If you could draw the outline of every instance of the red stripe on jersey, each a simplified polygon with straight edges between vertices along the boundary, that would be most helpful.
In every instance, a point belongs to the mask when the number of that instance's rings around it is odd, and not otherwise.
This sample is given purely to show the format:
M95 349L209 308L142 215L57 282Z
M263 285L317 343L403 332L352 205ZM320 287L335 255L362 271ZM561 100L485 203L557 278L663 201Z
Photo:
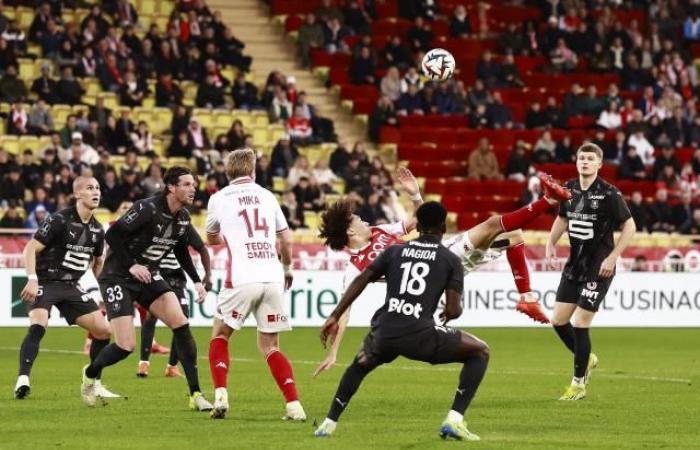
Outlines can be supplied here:
M350 262L359 270L362 271L369 265L388 247L403 242L400 238L388 233L377 227L372 227L371 232L370 243L355 253L351 254Z
M223 237L224 242L227 250L227 256L226 275L224 285L225 288L230 289L232 288L232 255L230 247L227 242L225 237Z

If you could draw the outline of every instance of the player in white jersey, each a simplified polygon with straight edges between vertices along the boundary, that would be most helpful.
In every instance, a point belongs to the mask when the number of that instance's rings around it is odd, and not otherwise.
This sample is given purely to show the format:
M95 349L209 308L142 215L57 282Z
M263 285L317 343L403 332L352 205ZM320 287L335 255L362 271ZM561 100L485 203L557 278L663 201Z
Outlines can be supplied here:
M206 230L209 244L225 244L229 253L225 284L218 297L209 354L210 366L215 389L215 403L211 418L224 418L228 410L227 380L229 365L228 341L234 330L239 330L248 316L252 313L256 319L258 331L258 347L265 357L271 372L286 400L286 412L284 419L305 420L306 416L298 397L291 364L280 350L278 333L292 329L283 304L283 292L290 287L293 279L291 268L292 255L291 248L292 235L276 198L273 194L255 183L255 153L250 148L233 151L226 159L226 174L230 181L229 186L214 194L209 200ZM279 239L281 263L278 258L277 249Z
M557 184L549 175L541 174L540 179L545 191L545 196L532 204L510 213L493 216L472 228L442 243L461 259L466 272L474 270L481 265L506 253L520 297L515 309L542 324L549 321L531 290L528 269L524 251L524 243L521 228L562 200L570 198L570 193ZM352 205L346 201L339 201L323 213L320 236L330 248L337 251L348 249L351 256L343 281L343 291L386 247L402 242L400 238L411 231L415 225L414 220L406 224L401 223L371 227L354 214ZM313 374L317 375L334 365L344 330L350 317L347 310L339 322L339 331L326 356ZM399 169L398 179L403 189L410 195L416 207L422 203L417 182L408 169Z

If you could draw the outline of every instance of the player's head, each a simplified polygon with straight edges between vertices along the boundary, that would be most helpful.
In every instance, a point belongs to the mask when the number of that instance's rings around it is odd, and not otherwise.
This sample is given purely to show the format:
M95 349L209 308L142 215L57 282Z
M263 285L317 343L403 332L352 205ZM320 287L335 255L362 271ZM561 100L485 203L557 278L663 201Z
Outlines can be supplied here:
M423 204L416 210L417 226L418 232L422 234L443 235L446 231L446 223L447 211L441 203L432 201Z
M73 194L77 204L80 204L90 210L94 210L99 206L101 195L100 186L97 180L93 177L77 176L73 182Z
M256 156L254 151L249 148L234 150L227 157L225 163L226 176L231 181L241 177L250 177L254 178L255 174L255 170Z
M163 194L172 196L180 203L184 205L191 205L194 201L195 192L196 188L195 184L195 180L189 168L174 166L167 170L164 176L164 181L165 185Z
M585 143L579 147L576 153L576 164L577 170L580 176L595 176L602 166L603 156L603 151L598 145L591 143Z
M133 206L133 202L129 201L122 201L119 206L116 212L118 217L120 217L123 215Z
M347 199L336 202L330 206L321 216L322 220L319 228L320 232L319 237L325 240L324 244L337 251L342 250L350 244L352 239L353 243L362 244L366 244L369 240L371 236L371 230L368 223L361 220L354 212L354 203Z

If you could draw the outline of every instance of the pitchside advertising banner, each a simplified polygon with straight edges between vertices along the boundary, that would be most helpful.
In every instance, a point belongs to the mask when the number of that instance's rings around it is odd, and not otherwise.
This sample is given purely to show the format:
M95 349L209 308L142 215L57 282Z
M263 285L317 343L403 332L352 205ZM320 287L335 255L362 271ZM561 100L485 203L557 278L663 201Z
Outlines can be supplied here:
M595 326L646 327L700 327L700 275L687 273L620 273L616 277L595 320ZM474 272L465 278L464 315L449 324L461 327L505 327L540 326L513 310L518 297L510 272ZM318 327L323 323L340 299L343 271L295 271L294 287L286 294L288 319L296 327ZM26 282L23 269L0 269L0 291L11 298L0 309L0 326L26 326L28 322L25 307L20 298L20 293ZM376 283L369 286L353 306L350 322L351 326L368 326L375 310L384 302L385 284ZM532 284L549 312L553 307L560 275L554 272L534 272L532 276ZM194 293L190 286L188 293L191 303L191 324L195 326L210 326L214 312L216 295L213 291L202 305L193 304L192 300ZM54 326L66 326L58 311L53 309L50 324ZM224 271L214 271L214 292L222 287ZM250 317L246 325L255 325Z

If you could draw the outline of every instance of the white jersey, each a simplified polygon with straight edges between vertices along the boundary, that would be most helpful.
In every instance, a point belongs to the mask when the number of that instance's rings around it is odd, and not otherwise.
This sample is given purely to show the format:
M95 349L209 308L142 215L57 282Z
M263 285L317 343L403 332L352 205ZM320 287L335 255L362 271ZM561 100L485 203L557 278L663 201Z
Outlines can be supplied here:
M224 287L228 288L253 283L284 283L283 267L278 258L276 247L276 234L287 229L288 225L277 200L271 192L254 183L250 177L241 177L232 181L230 185L210 197L208 208L206 231L211 234L221 233L228 251L228 259L225 283Z

